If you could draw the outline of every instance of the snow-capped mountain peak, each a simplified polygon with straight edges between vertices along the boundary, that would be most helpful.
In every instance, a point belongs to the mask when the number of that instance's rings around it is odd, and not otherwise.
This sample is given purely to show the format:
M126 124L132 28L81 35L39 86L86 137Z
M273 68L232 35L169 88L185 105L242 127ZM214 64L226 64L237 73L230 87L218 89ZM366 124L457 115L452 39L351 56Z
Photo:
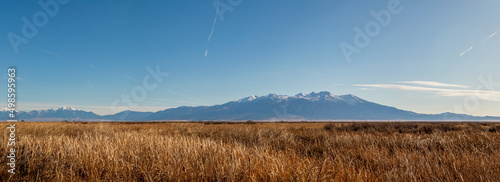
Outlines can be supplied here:
M312 101L319 101L317 100L324 101L335 101L339 100L338 96L334 95L327 91L323 91L316 93L317 92L312 92L308 94L300 93L293 96L283 95L273 94L269 94L264 96L260 96L252 95L239 100L234 101L234 102L241 103L250 102L258 100L267 99L278 101L280 100L299 99L304 99Z
M248 97L245 97L245 98L235 101L236 102L243 103L252 101L260 97L258 96L252 95Z
M336 96L327 91L323 91L316 93L317 92L312 92L304 96L304 97L309 98L313 98L320 97L329 96L333 97Z
M60 107L62 108L58 108L57 110L68 111L78 111L80 110L72 107Z
M366 101L362 99L361 99L358 97L351 94L346 94L348 95L343 95L339 96L340 99L345 102L351 105L355 105L361 103L365 103Z
M0 108L0 112L3 112L8 111L8 108Z
M190 106L184 106L162 110L157 112L136 112L132 111L103 116L90 112L85 111L70 107L64 107L56 109L37 110L28 112L19 111L18 116L19 119L36 121L93 120L136 121L171 120L274 120L377 120L451 120L500 120L500 117L479 117L449 113L437 114L421 114L375 103L364 100L353 95L334 95L329 92L324 91L322 92L312 92L308 94L298 94L294 96L271 94L263 96L257 96L253 95L242 99L219 105L194 107ZM0 112L0 118L8 119L8 113ZM4 111L7 109L0 109Z
M304 97L306 95L302 93L300 93L294 96L299 97Z
M289 96L281 95L274 94L270 94L265 97L268 98L275 100L278 99L285 99Z
M331 92L326 91L322 91L317 93L316 92L312 92L306 95L302 94L299 94L294 97L301 98L313 101L334 101L338 100L337 96L330 93Z

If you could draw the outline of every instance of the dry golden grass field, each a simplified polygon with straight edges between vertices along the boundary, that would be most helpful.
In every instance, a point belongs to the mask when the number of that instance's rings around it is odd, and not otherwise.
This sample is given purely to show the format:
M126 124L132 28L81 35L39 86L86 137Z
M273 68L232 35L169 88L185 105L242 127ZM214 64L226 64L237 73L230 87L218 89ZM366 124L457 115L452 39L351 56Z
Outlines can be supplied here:
M0 144L3 155L0 170L0 181L500 181L500 124L485 123L481 124L461 123L254 123L250 122L234 123L122 123L49 122L45 123L16 123L16 174L12 175L7 172L8 138L8 123L0 123L4 130Z

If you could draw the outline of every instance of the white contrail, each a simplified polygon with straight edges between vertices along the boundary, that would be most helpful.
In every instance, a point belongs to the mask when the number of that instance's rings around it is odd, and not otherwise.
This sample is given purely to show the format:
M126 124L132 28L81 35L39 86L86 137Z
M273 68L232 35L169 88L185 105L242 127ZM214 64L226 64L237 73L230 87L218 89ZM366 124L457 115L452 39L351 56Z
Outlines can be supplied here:
M460 54L459 57L463 56L464 54L473 49L473 46L472 46L465 51Z
M498 32L499 31L495 32L486 38L482 41L480 42L484 42L495 36ZM463 55L474 48L474 46L471 46L470 48L460 54L459 57L463 56Z
M216 13L214 21L212 27L212 29L207 41L208 42L210 41L214 31L217 20L217 18L219 13L218 9L219 10L217 7L216 12ZM220 2L220 1L217 1L219 6Z
M488 40L494 36L498 33L498 31L494 33L482 41L484 42Z
M215 29L215 25L216 25L219 12L219 8L216 8L216 13L212 27L211 32L207 40L207 44L209 43L213 34ZM207 56L208 48L206 48L205 55L206 58ZM218 5L216 6L219 7L220 3L220 1L217 1Z

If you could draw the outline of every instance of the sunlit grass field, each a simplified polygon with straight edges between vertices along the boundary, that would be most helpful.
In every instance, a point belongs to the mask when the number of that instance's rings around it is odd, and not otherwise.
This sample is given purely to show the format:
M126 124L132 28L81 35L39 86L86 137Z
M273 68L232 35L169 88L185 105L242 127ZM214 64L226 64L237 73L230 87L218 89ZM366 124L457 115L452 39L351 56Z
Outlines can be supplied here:
M255 181L498 181L500 177L500 124L486 123L280 123L262 123L248 122L234 123L212 122L182 123L99 123L74 122L48 122L44 123L16 123L16 170L17 174L12 175L7 172L8 138L8 123L1 123L0 127L4 128L0 148L3 153L0 170L0 181Z

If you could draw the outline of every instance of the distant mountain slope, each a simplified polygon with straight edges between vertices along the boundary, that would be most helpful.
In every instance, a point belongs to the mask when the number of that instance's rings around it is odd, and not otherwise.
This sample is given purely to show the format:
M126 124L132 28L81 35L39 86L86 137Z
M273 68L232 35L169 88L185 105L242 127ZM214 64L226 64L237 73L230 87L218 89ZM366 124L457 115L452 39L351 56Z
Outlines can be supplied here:
M22 111L17 113L18 120L23 120L44 121L52 121L75 120L100 120L104 118L94 113L81 110L70 107L63 107L58 109L51 109L35 110L28 112L24 112ZM2 120L7 120L8 115L8 111L4 111L0 111L0 116Z
M252 96L220 105L208 106L188 107L184 106L156 112L147 112L125 111L112 115L100 116L91 112L87 112L71 108L62 108L55 110L54 109L26 112L20 112L17 118L28 120L98 120L131 121L170 120L437 120L500 120L500 117L479 117L462 114L445 113L439 114L420 114L391 107L367 101L353 95L334 95L328 92L311 93L307 94L298 94L294 96L290 96L271 94L264 96ZM8 111L0 111L0 116L5 117L2 113Z
M153 113L154 112L143 112L131 111L127 110L129 111L123 111L116 114L103 116L102 119L106 120L117 121L146 121L145 119L149 118Z
M403 111L388 107L375 104L361 99L352 95L336 96L327 92L313 93L307 95L301 94L294 96L287 96L272 94L265 96L253 96L219 105L207 107L182 107L160 111L151 115L150 120L160 120L165 118L172 119L203 120L284 120L297 119L301 120L314 119L318 120L327 119L383 119L394 118L395 114L401 120L400 116L412 115L412 112Z
M298 94L294 96L288 96L272 94L265 96L252 96L220 105L196 107L181 107L157 112L151 115L147 120L163 120L167 119L174 120L449 120L492 120L500 118L488 117L478 117L448 113L436 115L424 114L419 114L414 112L401 110L396 108L382 105L364 100L353 95L345 95L337 96L327 92L312 93L308 94Z

